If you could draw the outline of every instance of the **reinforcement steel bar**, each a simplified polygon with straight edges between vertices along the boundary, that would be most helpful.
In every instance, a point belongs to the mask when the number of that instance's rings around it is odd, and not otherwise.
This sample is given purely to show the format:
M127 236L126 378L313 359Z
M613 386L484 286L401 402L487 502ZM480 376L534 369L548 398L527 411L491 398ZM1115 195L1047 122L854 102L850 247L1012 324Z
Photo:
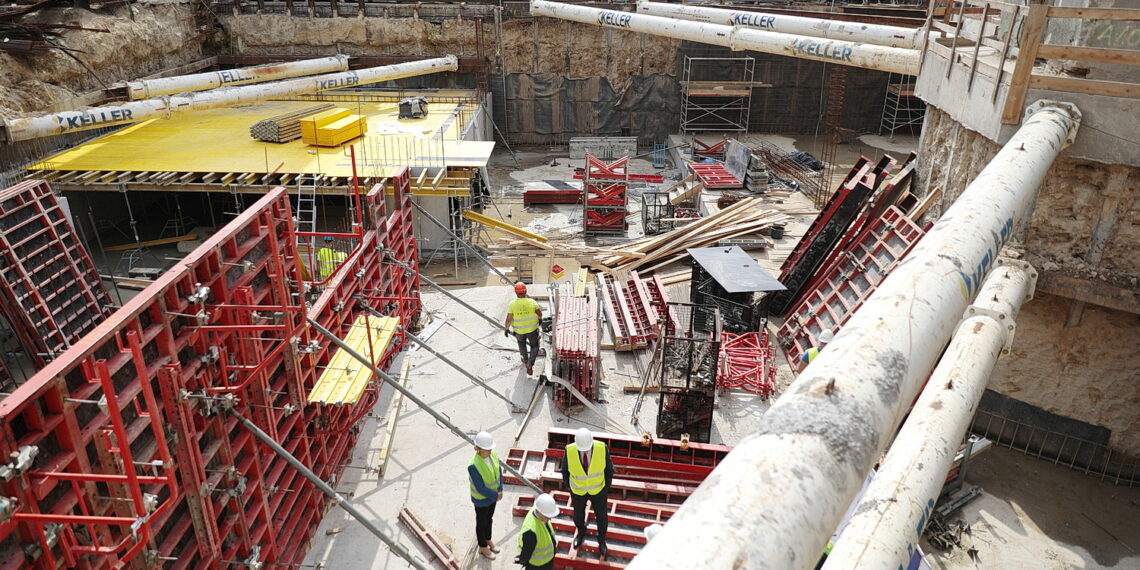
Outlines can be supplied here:
M383 380L434 418L438 423L469 444L474 445L474 440L463 430L454 424L444 415L437 411L409 390L403 386L394 378L376 366L366 357L355 351L331 332L310 318L308 323L317 331L366 366L372 369L373 373ZM512 466L508 465L501 457L500 462L502 467L536 492L541 493L542 489L530 482Z
M401 544L377 527L370 516L365 514L358 510L342 497L329 485L255 424L232 408L226 410L259 440L287 462L294 469L331 499L333 503L340 507L388 546L391 551L419 570L429 570L430 567L409 551Z
M1017 316L1022 303L1031 299L1036 275L1033 269L1023 262L1012 261L1001 264L983 282L974 304L968 308L948 347L870 484L827 560L825 569L890 568L905 566L911 557L932 511L997 360L1012 340Z
M637 6L637 13L691 21L737 26L771 32L776 32L902 48L919 49L922 43L922 28L910 28L858 22L851 22L760 12L740 11L721 8L640 1Z
M1039 102L1029 109L1024 124L834 339L765 414L755 432L745 437L685 504L674 519L631 565L630 569L686 569L698 567L811 568L928 375L966 307L1019 220L1024 217L1053 161L1073 138L1080 120L1079 110L1068 104Z
M137 100L167 95L261 82L331 72L348 70L348 56L339 54L335 56L282 63L267 64L257 66L137 81L125 82L128 99Z
M750 50L778 55L782 55L868 69L913 75L917 74L920 54L918 50L826 39L732 26L688 21L613 10L607 10L541 0L531 0L531 14L630 31L728 47L734 50Z
M258 101L345 87L353 87L371 83L458 69L455 55L438 58L345 72L289 80L268 84L260 84L218 89L181 96L166 96L116 105L91 108L81 111L68 111L35 117L5 120L0 133L0 139L8 143L59 134L138 122L158 118L168 118L175 113L232 106Z

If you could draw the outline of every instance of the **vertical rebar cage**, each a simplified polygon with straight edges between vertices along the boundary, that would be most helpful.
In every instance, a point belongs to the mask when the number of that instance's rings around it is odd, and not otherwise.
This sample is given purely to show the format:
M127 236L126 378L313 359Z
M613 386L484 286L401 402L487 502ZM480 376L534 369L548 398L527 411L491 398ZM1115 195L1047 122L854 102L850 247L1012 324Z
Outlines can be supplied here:
M721 337L720 311L714 306L702 306L689 303L671 303L667 307L678 325L677 330L665 331L657 347L657 383L660 387L657 427L657 437L679 439L686 433L690 441L708 442L711 434L713 408L715 401L715 384Z

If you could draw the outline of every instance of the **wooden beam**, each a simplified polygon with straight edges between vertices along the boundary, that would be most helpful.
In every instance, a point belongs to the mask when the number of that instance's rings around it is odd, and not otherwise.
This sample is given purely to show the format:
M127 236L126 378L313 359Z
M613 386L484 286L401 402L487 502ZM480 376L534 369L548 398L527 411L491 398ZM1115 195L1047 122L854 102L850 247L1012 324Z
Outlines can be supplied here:
M1140 98L1140 84L1066 77L1056 77L1032 75L1029 82L1031 88L1045 89L1059 91L1136 99Z
M1115 286L1103 281L1074 277L1055 271L1041 271L1036 288L1038 292L1045 293L1134 314L1140 314L1140 292Z
M1056 18L1073 18L1103 20L1140 20L1140 9L1104 8L1060 7L1048 7L1048 16Z
M188 234L188 235L145 241L138 243L134 243L110 246L104 248L103 251L124 251L140 247L147 247L163 245L185 241L190 241L198 238L197 234Z
M380 477L384 476L389 460L401 409L403 402L403 392L397 392L393 397L385 431L380 444L376 468ZM405 353L398 381L402 387L407 387L411 357L411 353Z
M1075 46L1049 45L1040 45L1036 57L1045 58L1073 60L1107 63L1118 63L1130 65L1140 65L1140 51L1132 50L1105 48L1095 48Z
M1037 50L1041 43L1047 19L1048 6L1037 4L1029 6L1029 11L1024 21L1024 28L1019 45L1020 49L1002 115L1002 124L1020 124L1021 117Z

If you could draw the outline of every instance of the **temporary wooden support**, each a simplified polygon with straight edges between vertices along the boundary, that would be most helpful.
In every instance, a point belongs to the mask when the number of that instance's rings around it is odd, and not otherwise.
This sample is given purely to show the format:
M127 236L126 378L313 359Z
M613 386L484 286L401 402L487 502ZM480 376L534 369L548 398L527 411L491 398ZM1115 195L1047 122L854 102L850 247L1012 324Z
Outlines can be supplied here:
M478 213L470 210L463 211L463 218L473 221L495 228L500 229L514 235L540 242L545 243L550 240L545 237L490 217Z
M192 241L198 239L198 234L189 234L180 236L146 241L141 242L103 247L103 251L113 252L118 251L125 251L142 247L153 247L185 241Z
M400 522L406 526L413 534L432 554L443 567L449 570L461 570L462 566L460 562L446 545L408 508L404 507L400 511L398 517Z

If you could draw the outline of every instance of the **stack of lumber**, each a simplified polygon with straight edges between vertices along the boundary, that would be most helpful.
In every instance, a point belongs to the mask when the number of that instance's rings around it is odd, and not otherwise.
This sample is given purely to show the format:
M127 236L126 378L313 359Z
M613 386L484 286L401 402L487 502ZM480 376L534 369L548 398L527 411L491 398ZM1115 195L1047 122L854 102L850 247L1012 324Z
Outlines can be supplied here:
M773 224L790 221L788 216L763 207L761 198L747 198L707 217L698 219L673 231L632 241L623 245L622 251L601 260L602 265L616 271L638 270L645 274L686 257L686 249L704 247L714 244L720 240L758 232L768 228Z
M300 120L301 132L301 139L308 145L334 147L361 136L367 132L367 123L365 117L353 114L350 110L342 108L335 108Z
M301 131L300 120L311 115L333 108L334 104L326 103L309 107L296 111L275 116L259 121L250 127L250 136L257 140L265 142L284 143L301 137Z

